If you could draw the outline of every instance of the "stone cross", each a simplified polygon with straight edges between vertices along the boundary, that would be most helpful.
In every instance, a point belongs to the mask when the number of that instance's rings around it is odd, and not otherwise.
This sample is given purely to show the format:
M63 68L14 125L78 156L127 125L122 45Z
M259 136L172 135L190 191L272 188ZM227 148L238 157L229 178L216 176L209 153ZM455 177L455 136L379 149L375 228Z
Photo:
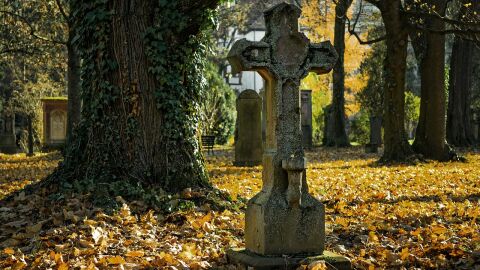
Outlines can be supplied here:
M248 202L246 216L245 240L247 250L262 255L322 254L324 250L325 226L324 206L309 194L306 179L306 162L302 145L300 92L299 88L301 80L311 71L321 74L331 71L339 56L329 41L313 45L304 34L299 32L298 19L302 11L294 5L282 3L265 12L265 19L267 30L265 37L259 42L254 42L243 39L236 42L230 52L228 58L235 74L241 71L256 71L265 79L266 139L263 160L263 187L260 193Z

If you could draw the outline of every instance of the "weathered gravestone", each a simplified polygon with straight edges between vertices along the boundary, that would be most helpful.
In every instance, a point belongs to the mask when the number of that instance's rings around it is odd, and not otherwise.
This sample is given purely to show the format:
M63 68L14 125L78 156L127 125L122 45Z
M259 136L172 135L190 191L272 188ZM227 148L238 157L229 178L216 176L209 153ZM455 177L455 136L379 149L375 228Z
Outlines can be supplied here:
M261 164L263 151L262 142L262 100L255 90L245 90L238 96L236 104L237 112L237 133L235 137L235 160L234 164L237 166L255 166Z
M382 145L382 117L380 116L372 116L369 118L370 130L370 140L368 144L366 146L366 152L369 153L377 153L378 151L378 147Z
M0 114L0 152L3 153L9 154L13 154L18 152L18 149L16 144L15 123L15 118L14 114L8 115L4 114L3 117Z
M303 138L302 142L305 149L311 149L313 146L313 134L312 111L312 90L301 90L301 122Z
M43 121L44 143L47 148L55 148L60 147L64 145L66 140L67 114L67 108L68 102L67 98L61 97L54 97L50 98L46 98L42 99L43 105Z
M475 141L478 142L480 142L480 114L478 113L474 113L472 119L472 127Z
M229 250L228 255L231 261L262 269L295 268L308 254L327 261L338 269L350 269L350 263L347 259L324 251L325 241L325 212L323 204L309 194L306 179L306 162L302 142L300 92L299 88L300 80L312 71L322 74L331 71L338 57L330 42L311 44L306 36L298 31L298 21L301 11L294 5L283 3L265 12L265 18L267 29L266 36L259 42L252 42L245 39L236 42L229 54L229 60L235 72L246 71L258 71L266 82L265 86L266 124L266 140L263 158L263 189L249 201L247 206L245 236L246 250Z

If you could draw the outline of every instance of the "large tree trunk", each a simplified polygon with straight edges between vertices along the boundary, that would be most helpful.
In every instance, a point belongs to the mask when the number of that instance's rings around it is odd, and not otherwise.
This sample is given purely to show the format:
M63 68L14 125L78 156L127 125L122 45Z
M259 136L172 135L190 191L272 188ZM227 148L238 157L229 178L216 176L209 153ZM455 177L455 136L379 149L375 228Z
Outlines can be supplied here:
M449 98L447 116L447 141L454 146L463 147L471 146L474 142L474 136L473 132L471 111L470 107L471 101L472 76L473 60L472 58L474 45L472 42L461 39L460 37L456 37L453 46L450 66L449 89Z
M352 5L352 0L341 0L336 4L335 15L335 25L334 46L339 56L339 58L333 70L333 89L332 112L329 124L331 125L333 134L327 132L326 145L329 146L345 147L350 146L349 139L346 132L345 113L345 99L344 95L345 89L345 70L344 65L345 43L345 29L346 17L348 9Z
M421 95L420 116L413 147L415 151L427 158L438 160L445 160L449 158L449 149L446 143L446 138L445 115L446 109L445 80L445 35L426 31L422 34L423 36L422 53L419 54L421 79ZM429 18L425 20L427 28L441 31L445 29L445 24L442 19ZM435 8L435 11L440 15L445 9L445 0L429 0L428 4Z
M382 159L383 162L394 161L403 161L409 157L413 152L408 142L405 129L405 82L408 36L407 24L401 13L401 0L384 0L379 6L385 26L386 32L387 55L384 63L385 73L384 118L384 153Z
M450 64L449 89L449 98L447 114L447 141L454 146L463 147L472 146L475 142L475 138L472 123L471 101L474 76L473 74L474 64L474 53L476 49L474 43L463 39L459 36L456 36L454 42ZM463 0L462 5L457 19L461 20L472 16L471 12L480 12L480 3L475 3L470 0ZM473 7L468 7L469 2L473 4Z
M83 97L82 120L66 153L65 161L53 178L76 182L78 186L90 185L97 194L102 196L139 194L138 188L159 188L171 192L177 192L189 187L209 186L197 137L197 109L202 83L202 46L199 34L208 21L208 9L216 7L216 0L191 1L121 0L110 0L89 4L79 0L74 3L79 35L78 47L83 60L82 85Z
M67 92L68 97L67 130L67 145L69 144L72 137L72 133L74 129L80 121L81 115L81 98L80 94L81 89L80 80L80 58L76 49L71 42L75 34L71 29L70 34L69 40L67 44L68 64L68 68L67 75L68 79Z

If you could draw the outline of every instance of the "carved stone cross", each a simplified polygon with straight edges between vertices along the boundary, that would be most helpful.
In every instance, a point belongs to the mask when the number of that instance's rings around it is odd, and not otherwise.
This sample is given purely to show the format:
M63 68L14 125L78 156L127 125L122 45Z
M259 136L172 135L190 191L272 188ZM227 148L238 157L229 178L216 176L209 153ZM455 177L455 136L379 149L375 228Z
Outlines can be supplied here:
M324 206L308 193L306 178L306 162L302 145L300 94L299 88L301 80L311 71L321 74L330 72L339 57L329 41L313 45L304 34L299 32L298 19L301 13L300 9L294 5L282 3L265 12L265 18L267 29L266 36L259 42L252 42L245 39L236 42L230 52L228 58L235 74L241 71L257 71L266 80L264 102L266 109L266 142L263 159L263 190L250 200L247 207L245 237L247 250L263 255L321 254L324 250L325 228L325 215Z

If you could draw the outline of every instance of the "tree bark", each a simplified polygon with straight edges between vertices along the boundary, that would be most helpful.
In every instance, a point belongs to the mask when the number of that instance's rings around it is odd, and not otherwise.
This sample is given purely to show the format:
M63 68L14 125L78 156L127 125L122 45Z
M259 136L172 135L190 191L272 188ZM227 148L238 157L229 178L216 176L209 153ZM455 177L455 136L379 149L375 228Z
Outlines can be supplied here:
M34 142L33 129L32 118L34 118L30 115L27 116L28 126L28 149L27 156L34 156Z
M474 83L474 53L476 49L474 43L463 39L459 36L455 36L450 63L449 90L449 98L447 114L447 141L452 145L460 147L467 147L472 146L475 142L474 128L472 124L473 115L470 106L471 106L472 90ZM472 11L480 12L480 4L471 2L470 0L463 0L462 5L457 19L461 20L465 17L470 17ZM474 5L470 8L466 8L469 3Z
M446 104L445 81L445 35L426 31L422 35L424 45L420 54L421 92L420 117L413 146L414 150L425 157L437 160L444 160L449 159L449 148L446 144L446 131L445 120ZM441 31L445 29L445 24L443 20L435 18L426 18L426 24L427 28ZM439 15L445 10L445 0L430 0L426 2L434 8Z
M67 146L70 142L73 134L72 133L74 129L80 121L81 117L81 87L80 83L81 79L80 68L80 58L77 50L72 43L72 40L75 34L72 28L69 32L69 40L67 43L68 71L67 72L68 81L67 90L68 99L67 118L67 137L66 144Z
M405 85L408 33L406 20L401 13L401 0L383 0L378 6L381 12L385 26L386 34L387 54L384 65L385 71L384 119L384 153L382 159L383 162L396 161L403 161L413 154L413 152L408 142L405 129Z
M67 149L64 163L51 178L74 182L74 186L93 185L95 193L102 188L101 195L129 195L139 187L143 187L143 191L160 188L169 192L177 192L189 187L204 187L209 185L196 133L198 121L196 110L200 96L201 74L192 63L202 58L199 34L208 19L206 9L214 8L217 1L208 0L196 1L197 9L187 8L186 2L166 2L151 0L110 0L90 6L82 1L76 1L79 26L79 50L84 61L82 75L82 119Z
M333 74L333 89L332 112L329 125L332 125L333 134L327 132L326 145L329 146L346 147L350 146L349 138L346 132L345 113L345 99L344 95L345 89L345 70L344 66L345 44L345 28L347 12L353 1L349 0L340 0L337 4L335 10L336 17L335 18L335 23L334 46L339 56L338 61L334 67Z
M447 141L451 144L458 147L470 147L475 141L473 132L471 111L470 107L471 101L472 76L473 60L472 58L474 45L472 42L464 40L459 37L455 37L450 64L449 91L449 98L447 116Z

